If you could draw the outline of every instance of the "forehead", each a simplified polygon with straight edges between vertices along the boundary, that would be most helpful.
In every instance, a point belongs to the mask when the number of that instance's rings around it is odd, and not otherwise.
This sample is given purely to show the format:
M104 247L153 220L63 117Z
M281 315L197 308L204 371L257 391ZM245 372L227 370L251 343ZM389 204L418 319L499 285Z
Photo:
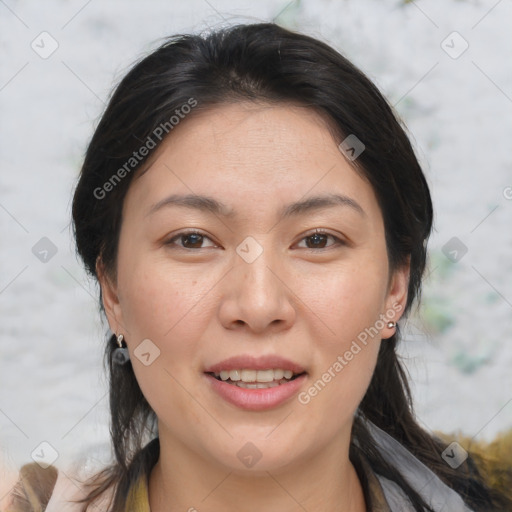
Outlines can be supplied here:
M357 197L357 202L366 204L366 210L376 201L371 186L352 166L340 151L332 127L325 118L311 108L285 104L275 105L248 103L234 103L221 105L197 112L182 121L160 145L144 170L131 185L139 200L156 202L169 193L182 193L214 196L233 206L234 211L252 206L259 207L273 203L279 204L295 201L303 196L338 192L344 195Z
M287 103L272 104L246 101L220 104L202 108L198 107L176 125L155 151L148 161L150 167L158 160L162 161L171 151L177 158L193 147L198 151L187 154L187 159L190 163L209 160L212 165L215 157L222 159L223 165L236 164L242 160L248 170L249 161L255 154L264 159L259 161L261 167L271 161L275 161L277 171L278 164L299 159L316 148L339 156L333 135L335 131L334 123L324 114L305 106ZM145 173L148 164L140 174Z

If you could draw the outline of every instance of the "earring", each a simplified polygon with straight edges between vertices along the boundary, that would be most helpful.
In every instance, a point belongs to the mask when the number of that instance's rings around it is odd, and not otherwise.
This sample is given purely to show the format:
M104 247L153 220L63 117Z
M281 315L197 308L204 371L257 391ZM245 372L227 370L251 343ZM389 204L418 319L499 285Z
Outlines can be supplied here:
M387 327L391 329L392 328L396 327L396 323L391 321L387 323Z
M113 362L118 365L123 365L130 360L129 353L127 347L123 347L123 342L124 338L123 334L119 334L116 338L117 343L118 347L114 351L112 357Z

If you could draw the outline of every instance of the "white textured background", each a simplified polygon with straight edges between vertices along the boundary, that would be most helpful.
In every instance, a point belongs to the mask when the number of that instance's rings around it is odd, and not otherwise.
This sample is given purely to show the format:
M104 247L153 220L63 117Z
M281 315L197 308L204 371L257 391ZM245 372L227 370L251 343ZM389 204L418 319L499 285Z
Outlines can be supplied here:
M450 432L459 429L471 436L489 438L512 425L512 159L510 142L512 133L512 1L486 1L427 0L413 2L366 0L251 1L205 0L172 1L70 0L0 0L0 335L0 456L15 467L30 460L31 453L42 441L50 443L64 461L94 450L107 458L108 427L106 386L102 368L104 329L99 320L95 286L89 282L75 257L69 228L71 195L83 154L110 90L137 58L158 45L160 37L238 22L264 21L276 18L287 27L302 30L335 46L373 79L405 120L431 186L436 214L436 229L430 245L431 269L420 314L409 321L409 331L401 349L412 377L418 416L425 426ZM32 40L41 46L40 32L47 31L60 45L53 54L44 60L31 47ZM43 237L49 237L58 252L45 264L35 257L31 249ZM454 236L469 249L459 262L449 261L442 248ZM453 31L459 32L445 41L457 54L466 40L469 48L457 58L448 56L441 44Z

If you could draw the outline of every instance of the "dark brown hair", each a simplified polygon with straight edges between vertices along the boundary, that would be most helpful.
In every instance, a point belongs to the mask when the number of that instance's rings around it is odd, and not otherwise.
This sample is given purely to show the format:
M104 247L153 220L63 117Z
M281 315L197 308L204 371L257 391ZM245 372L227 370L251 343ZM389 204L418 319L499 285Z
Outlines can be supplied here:
M131 171L125 164L150 138L154 141L156 127L167 126L166 136L172 136L171 117L192 99L198 103L193 112L227 102L256 101L270 103L293 103L314 109L330 120L340 140L353 134L365 144L365 149L353 166L373 187L384 218L387 249L391 270L410 262L410 276L406 313L419 296L426 259L426 243L431 232L433 211L428 185L406 134L389 104L369 79L342 55L323 42L269 23L234 26L204 35L178 35L172 37L133 67L117 86L89 144L74 197L72 210L77 249L88 271L97 278L96 262L99 257L106 271L115 278L117 251L123 201L134 174L148 159L143 157ZM400 334L398 328L396 334L381 346L375 373L359 408L359 413L398 440L476 510L491 510L492 493L482 481L470 461L454 471L440 458L445 445L422 429L414 418L407 380L395 350ZM112 512L123 512L128 490L140 475L147 473L158 458L159 448L155 415L140 390L130 363L120 367L111 361L116 339L110 336L106 348L106 359L110 377L111 436L116 462L98 475L83 509L106 489L115 488ZM374 441L361 420L356 418L350 455L353 461L362 452L376 472L397 483L408 496L416 511L432 510L408 484L399 468L393 467L380 457Z

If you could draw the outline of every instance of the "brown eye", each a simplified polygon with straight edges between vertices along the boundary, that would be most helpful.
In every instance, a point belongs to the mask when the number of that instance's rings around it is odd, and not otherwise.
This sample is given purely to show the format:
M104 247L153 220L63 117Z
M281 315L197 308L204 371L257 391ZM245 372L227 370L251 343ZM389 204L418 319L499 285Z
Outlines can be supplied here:
M184 247L189 248L198 248L202 245L203 239L204 238L202 235L195 233L190 233L192 234L181 235L181 240L183 243Z
M304 248L311 249L322 249L330 247L334 245L339 245L343 244L342 240L335 236L325 232L316 232L303 238L300 243L302 243L302 241L306 241ZM331 239L335 242L328 244L329 239Z
M166 241L166 245L173 246L177 246L177 248L188 249L201 249L206 247L202 245L207 239L211 241L207 236L195 231L193 232L185 232L179 233L167 242ZM209 246L215 246L212 242Z
M308 248L324 248L327 242L327 235L323 234L319 234L317 233L313 235L306 238L306 240L309 240L311 244L312 245Z

